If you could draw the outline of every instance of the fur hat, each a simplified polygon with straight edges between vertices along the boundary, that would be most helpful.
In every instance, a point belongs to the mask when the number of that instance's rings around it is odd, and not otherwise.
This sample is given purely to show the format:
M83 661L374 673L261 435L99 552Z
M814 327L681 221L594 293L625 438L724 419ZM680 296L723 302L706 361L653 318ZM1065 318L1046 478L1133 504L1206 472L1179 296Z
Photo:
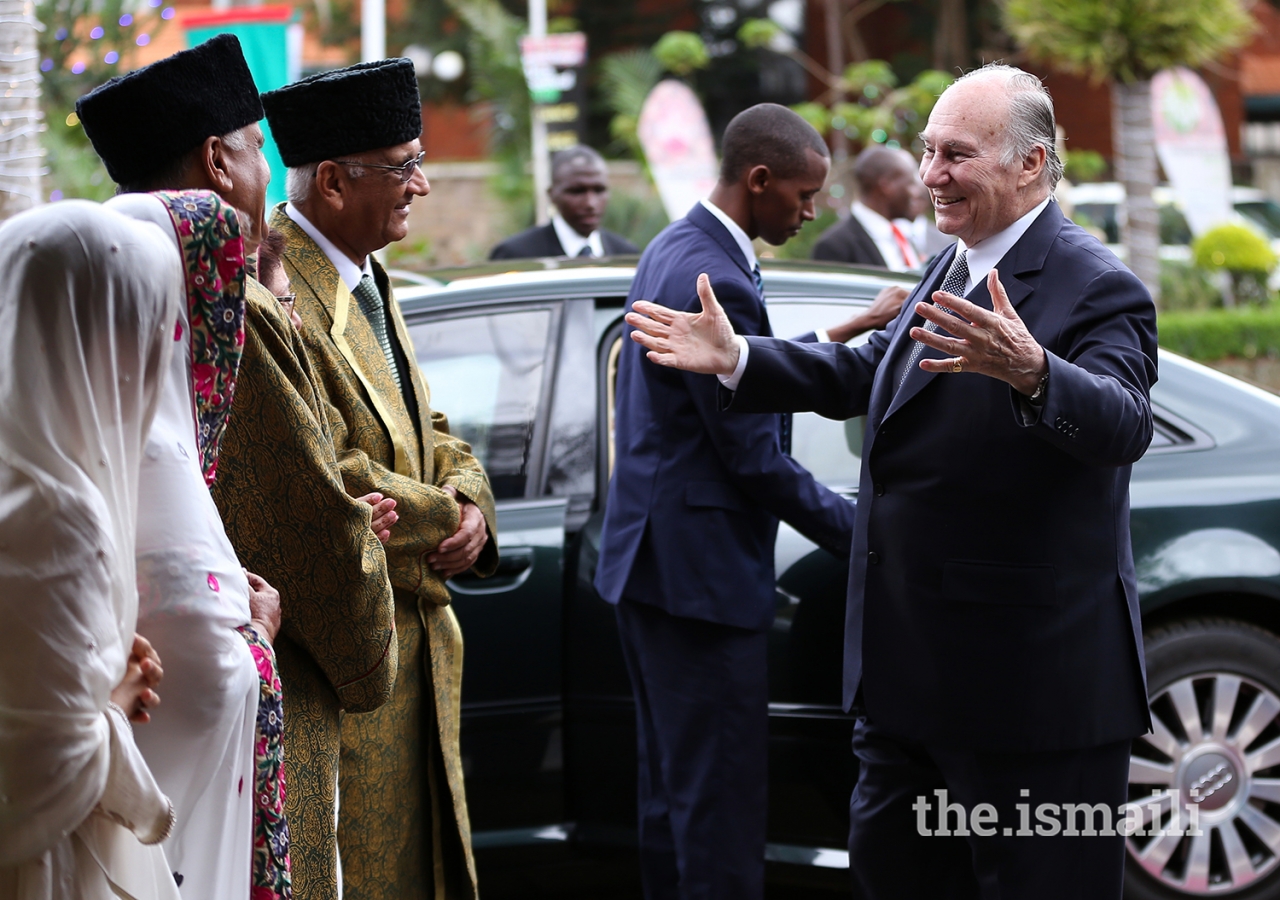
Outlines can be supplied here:
M399 58L358 64L345 68L324 72L261 95L273 137L286 166L293 167L406 143L419 137L422 131L421 108L415 68L409 59Z
M220 34L200 45L111 80L77 100L76 113L112 178L119 184L131 184L145 179L213 136L222 136L261 120L264 114L258 91L241 50L240 42L233 34Z

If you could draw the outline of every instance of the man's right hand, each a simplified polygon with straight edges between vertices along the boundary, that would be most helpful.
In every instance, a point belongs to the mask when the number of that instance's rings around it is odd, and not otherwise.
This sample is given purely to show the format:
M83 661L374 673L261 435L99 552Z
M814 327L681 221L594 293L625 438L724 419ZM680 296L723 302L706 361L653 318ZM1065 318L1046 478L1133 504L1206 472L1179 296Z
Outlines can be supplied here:
M381 543L385 544L389 541L390 529L398 520L398 514L394 510L397 502L392 498L385 498L381 493L373 492L356 499L372 506L371 528Z
M653 363L704 374L731 375L737 366L740 350L732 325L714 295L706 273L698 275L697 288L702 307L700 314L680 312L646 301L636 301L624 320L634 328L631 338L648 350L647 356Z

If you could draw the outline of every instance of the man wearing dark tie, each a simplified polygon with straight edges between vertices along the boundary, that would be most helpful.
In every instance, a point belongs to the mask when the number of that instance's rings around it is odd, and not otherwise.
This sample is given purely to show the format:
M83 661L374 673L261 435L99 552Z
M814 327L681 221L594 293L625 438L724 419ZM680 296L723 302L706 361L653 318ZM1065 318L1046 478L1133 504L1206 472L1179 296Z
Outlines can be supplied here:
M639 248L622 236L601 227L609 199L608 174L604 159L591 147L578 146L556 152L552 158L552 184L547 193L555 209L550 223L528 229L497 244L490 253L490 260L549 257L596 258L615 255L639 254Z
M1095 239L1065 218L1051 196L1063 169L1055 153L1053 102L1037 77L1008 66L989 66L958 79L940 98L923 133L922 173L943 232L958 236L957 247L939 255L895 322L858 348L738 336L703 278L703 312L695 316L638 304L627 319L654 362L723 376L722 404L743 413L813 410L832 418L867 415L846 617L844 697L858 716L852 744L861 769L851 803L850 864L856 895L874 900L1001 898L1120 900L1123 872L1130 741L1149 729L1136 581L1129 531L1129 475L1153 438L1150 386L1157 380L1155 306L1143 285Z
M714 378L667 370L646 361L636 343L624 341L617 381L616 458L607 501L595 587L614 605L637 708L640 854L645 897L750 899L762 897L767 779L767 635L776 604L773 546L780 517L834 555L847 555L854 507L821 485L788 454L789 415L723 416L716 411L718 384ZM653 240L640 261L629 302L648 297L685 310L697 306L693 278L706 271L723 297L734 326L746 334L772 334L752 238L780 246L814 218L814 199L829 171L828 149L818 134L796 114L779 105L761 104L736 116L725 131L720 179L712 194Z
M835 261L883 267L895 271L905 271L919 267L921 259L908 234L914 197L919 185L915 159L905 150L873 145L859 154L854 167L854 175L859 187L859 197L851 206L850 216L828 229L815 244L812 255L815 260Z

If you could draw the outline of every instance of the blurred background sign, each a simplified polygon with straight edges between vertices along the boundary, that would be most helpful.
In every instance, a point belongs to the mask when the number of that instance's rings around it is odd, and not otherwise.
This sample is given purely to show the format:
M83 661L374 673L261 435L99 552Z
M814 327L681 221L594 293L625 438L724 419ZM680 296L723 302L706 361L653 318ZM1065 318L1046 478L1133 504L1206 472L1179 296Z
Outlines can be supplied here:
M1151 91L1156 148L1159 161L1182 205L1191 234L1198 236L1209 229L1232 219L1231 191L1232 181L1227 139L1219 107L1205 82L1189 68L1179 67L1160 71L1152 80Z
M581 143L584 122L585 92L585 67L587 56L587 41L585 33L575 32L539 36L529 35L522 37L520 43L522 68L535 106L533 112L546 126L547 150L552 153Z
M303 32L303 26L293 7L284 4L252 7L238 7L186 15L182 21L189 47L193 47L221 33L232 33L239 39L247 63L260 92L277 89L300 78ZM274 205L285 200L285 182L286 170L265 120L261 123L266 141L263 150L271 169L271 179L268 189L268 204Z
M719 175L714 143L703 106L691 89L683 81L668 79L657 83L642 106L638 127L638 137L666 212L672 221L684 216L696 202L709 196Z

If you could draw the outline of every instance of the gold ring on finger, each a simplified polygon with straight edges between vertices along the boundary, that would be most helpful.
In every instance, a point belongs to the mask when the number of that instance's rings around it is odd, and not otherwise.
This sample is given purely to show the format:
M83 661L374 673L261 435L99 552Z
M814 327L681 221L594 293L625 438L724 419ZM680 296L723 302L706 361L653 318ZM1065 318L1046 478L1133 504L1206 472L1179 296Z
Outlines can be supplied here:
M955 358L952 364L952 373L961 373L963 370L963 366L964 362L963 358Z

